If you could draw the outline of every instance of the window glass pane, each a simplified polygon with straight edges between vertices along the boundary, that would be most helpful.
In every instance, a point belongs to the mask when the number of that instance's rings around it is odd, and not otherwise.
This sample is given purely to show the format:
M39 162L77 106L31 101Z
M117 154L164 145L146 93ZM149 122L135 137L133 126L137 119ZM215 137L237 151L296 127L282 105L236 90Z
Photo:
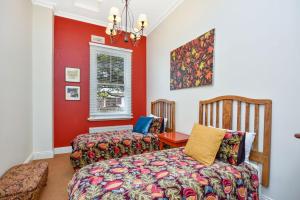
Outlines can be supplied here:
M120 112L125 111L125 107L124 90L124 85L105 85L99 84L97 88L97 107L99 112L104 112L102 113L109 112Z
M111 56L112 71L111 76L111 83L124 84L124 59L120 57Z
M99 83L110 83L111 72L110 61L110 56L108 55L102 54L98 54L97 57L97 78Z
M124 58L120 57L107 55L103 54L98 54L97 57L97 75L98 83L104 83L102 84L109 83L124 84Z

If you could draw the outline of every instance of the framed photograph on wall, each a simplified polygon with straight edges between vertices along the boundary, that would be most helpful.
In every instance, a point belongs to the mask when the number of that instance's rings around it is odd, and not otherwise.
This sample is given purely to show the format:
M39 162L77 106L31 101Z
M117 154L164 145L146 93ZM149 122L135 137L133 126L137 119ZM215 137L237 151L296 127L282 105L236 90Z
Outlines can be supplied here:
M80 69L78 68L74 68L66 67L65 70L65 81L68 82L80 82Z
M66 86L65 89L65 96L66 100L75 101L79 101L80 99L80 87L78 86Z

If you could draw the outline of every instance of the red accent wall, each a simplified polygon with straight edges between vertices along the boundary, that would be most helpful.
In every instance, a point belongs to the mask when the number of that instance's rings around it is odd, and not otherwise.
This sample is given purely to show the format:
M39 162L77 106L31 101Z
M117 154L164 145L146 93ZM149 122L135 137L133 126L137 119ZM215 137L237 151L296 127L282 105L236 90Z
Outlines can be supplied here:
M146 37L143 38L135 48L129 43L124 43L121 37L116 44L110 44L110 38L105 33L105 28L100 26L90 24L56 16L54 20L54 147L60 147L69 146L73 138L79 134L88 132L89 127L95 127L132 124L136 122L139 116L146 114ZM89 44L91 35L105 36L106 41L106 45L116 46L133 50L132 59L132 110L134 118L131 120L91 122L87 120L89 116L89 58ZM81 83L69 83L65 82L65 66L78 67L81 69ZM81 101L65 101L65 86L81 86Z

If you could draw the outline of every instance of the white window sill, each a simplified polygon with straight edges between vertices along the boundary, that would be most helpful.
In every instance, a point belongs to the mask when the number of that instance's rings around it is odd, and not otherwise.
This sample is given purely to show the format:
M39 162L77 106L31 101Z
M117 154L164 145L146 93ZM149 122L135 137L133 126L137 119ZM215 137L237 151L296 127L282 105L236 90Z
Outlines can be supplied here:
M129 120L133 119L133 116L123 115L118 115L116 116L96 116L90 117L89 116L88 121L103 121L118 120Z

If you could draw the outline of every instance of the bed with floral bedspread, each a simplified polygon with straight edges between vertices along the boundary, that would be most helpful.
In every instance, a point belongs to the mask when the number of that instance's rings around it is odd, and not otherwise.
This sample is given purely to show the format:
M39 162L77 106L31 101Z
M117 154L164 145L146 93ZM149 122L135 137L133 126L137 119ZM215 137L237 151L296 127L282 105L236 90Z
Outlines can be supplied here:
M150 199L166 200L168 199L181 200L199 200L204 199L208 200L227 199L233 200L237 199L258 200L258 190L259 182L257 172L251 165L244 163L238 166L235 166L216 160L212 166L206 167L183 153L183 148L178 148L160 151L118 159L114 159L100 162L89 165L76 172L73 177L68 186L68 194L70 200L90 199L96 200L100 199L104 200L141 199L145 200Z
M152 151L159 150L159 142L158 138L156 134L149 133L145 135L143 134L132 132L132 130L124 130L120 131L111 131L100 133L94 133L78 135L71 143L72 147L72 152L70 157L72 165L75 170L79 169L89 164L103 160L114 158L118 158L126 156L139 154Z

